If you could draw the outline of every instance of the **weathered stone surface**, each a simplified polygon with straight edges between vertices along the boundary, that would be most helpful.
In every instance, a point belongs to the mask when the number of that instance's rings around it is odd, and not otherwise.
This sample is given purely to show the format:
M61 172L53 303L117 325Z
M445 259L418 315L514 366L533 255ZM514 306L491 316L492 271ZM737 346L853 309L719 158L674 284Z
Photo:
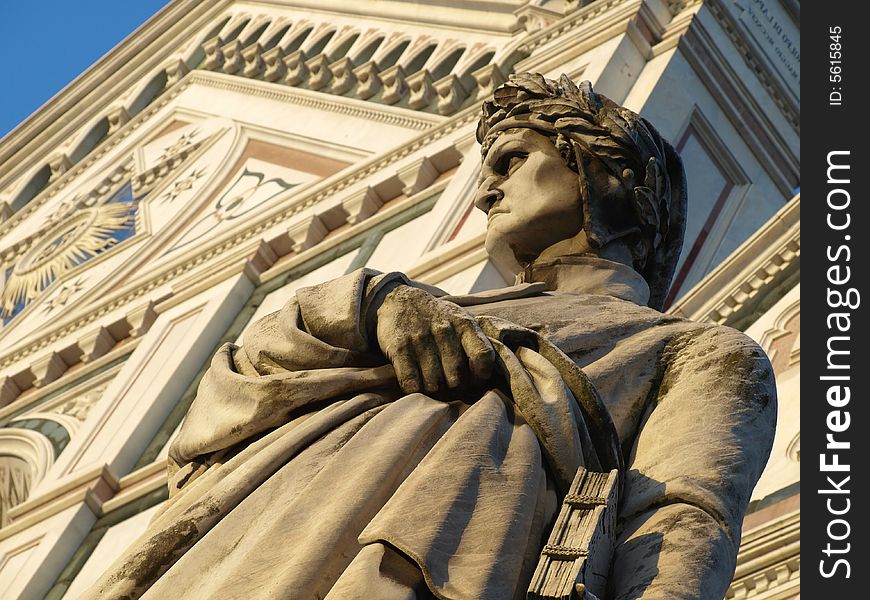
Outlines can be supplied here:
M733 572L744 512L773 442L776 403L771 366L761 350L741 332L697 323L659 313L679 254L685 215L685 182L679 157L646 121L595 93L590 86L521 74L497 89L486 103L478 132L484 155L476 206L488 214L486 246L492 258L519 273L516 287L454 297L394 274L364 270L301 291L282 309L251 326L239 347L228 343L218 351L170 453L170 501L146 531L85 597L408 598L492 599L523 598L555 518L578 469L619 472L621 493L611 556L596 558L611 570L573 588L576 598L722 598Z

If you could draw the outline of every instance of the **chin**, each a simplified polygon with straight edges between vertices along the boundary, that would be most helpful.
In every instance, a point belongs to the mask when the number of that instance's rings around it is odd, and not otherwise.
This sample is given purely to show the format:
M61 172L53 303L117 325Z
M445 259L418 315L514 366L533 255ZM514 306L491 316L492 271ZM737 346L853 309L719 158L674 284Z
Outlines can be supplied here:
M523 270L522 266L517 260L512 250L503 238L492 234L494 232L488 232L486 237L485 248L490 260L504 278L509 279L515 276Z

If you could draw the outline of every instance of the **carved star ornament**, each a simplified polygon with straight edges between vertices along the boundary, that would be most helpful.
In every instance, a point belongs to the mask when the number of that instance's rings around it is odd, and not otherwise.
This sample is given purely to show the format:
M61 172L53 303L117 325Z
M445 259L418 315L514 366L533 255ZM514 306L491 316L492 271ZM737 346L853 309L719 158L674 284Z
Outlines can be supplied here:
M5 279L0 296L0 317L7 320L16 314L44 291L63 274L81 265L135 233L135 216L139 199L134 198L128 183L102 202L92 198L66 203L49 219L44 231L36 236L29 248L12 266L6 269Z

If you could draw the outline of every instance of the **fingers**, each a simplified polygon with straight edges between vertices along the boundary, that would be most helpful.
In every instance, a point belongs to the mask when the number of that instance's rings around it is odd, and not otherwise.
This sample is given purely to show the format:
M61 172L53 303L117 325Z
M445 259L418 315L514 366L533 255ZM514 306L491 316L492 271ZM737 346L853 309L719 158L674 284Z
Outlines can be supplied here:
M436 392L441 388L442 374L442 369L439 351L433 338L431 335L422 335L413 342L413 347L418 363L420 373L422 377L423 388L428 393L432 393Z
M482 384L487 382L493 371L496 354L491 344L473 317L454 304L437 300L421 290L400 287L385 298L377 313L376 334L379 346L393 365L399 385L405 393L425 392L432 393L468 383Z
M461 383L466 371L467 358L459 338L452 324L448 322L443 322L433 325L432 330L433 338L438 349L443 377L448 387L452 389L458 387Z
M413 338L409 336L403 341L398 343L387 353L394 367L399 385L405 393L412 393L419 392L434 393L441 390L444 377L438 348L432 336L423 334Z
M495 361L495 352L491 344L474 319L469 318L464 320L459 328L461 342L468 359L468 363L473 377L479 382L487 381L492 373Z
M396 373L397 380L403 392L408 394L418 392L422 390L422 380L410 339L402 343L398 344L396 347L387 353Z

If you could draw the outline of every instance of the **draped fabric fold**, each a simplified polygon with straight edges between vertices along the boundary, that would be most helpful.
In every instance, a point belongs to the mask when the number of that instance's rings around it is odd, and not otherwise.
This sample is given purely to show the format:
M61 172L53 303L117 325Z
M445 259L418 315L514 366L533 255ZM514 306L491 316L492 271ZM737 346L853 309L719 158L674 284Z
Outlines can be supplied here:
M216 354L170 456L177 469L170 483L171 499L147 530L109 570L85 598L266 597L323 598L365 545L387 543L417 563L431 592L441 599L522 598L547 524L579 466L613 464L612 448L619 446L612 423L588 378L558 349L535 332L492 317L477 317L497 351L498 374L490 387L434 398L421 394L402 395L390 365L350 366L371 359L356 351L332 354L326 368L288 370L302 347L313 353L330 352L325 342L287 324L300 323L298 302L292 302L246 337L246 346L236 347L227 343ZM280 328L283 339L296 343L292 352L273 347L266 353L247 341ZM209 577L184 575L192 569Z
M578 466L621 470L623 486L610 580L609 600L723 597L733 573L744 513L772 446L777 397L770 363L755 343L733 329L693 323L643 307L649 292L639 275L601 260L582 258L541 266L539 275L560 288L549 293L533 282L479 295L444 297L472 314L497 351L498 367L487 386L432 395L402 393L392 368L372 345L367 317L394 285L417 285L400 275L361 270L301 292L281 309L251 325L239 346L222 346L204 375L196 398L169 452L169 498L148 528L82 597L86 599L141 598L309 599L418 598L503 600L523 598L560 499Z

